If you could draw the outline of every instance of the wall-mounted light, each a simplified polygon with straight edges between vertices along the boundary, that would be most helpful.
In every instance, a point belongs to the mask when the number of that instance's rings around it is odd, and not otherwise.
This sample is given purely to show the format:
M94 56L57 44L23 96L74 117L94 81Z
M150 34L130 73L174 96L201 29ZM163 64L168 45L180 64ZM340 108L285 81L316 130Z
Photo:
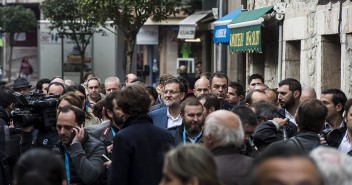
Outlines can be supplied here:
M185 39L185 42L201 42L201 39L199 38L195 38L197 39Z

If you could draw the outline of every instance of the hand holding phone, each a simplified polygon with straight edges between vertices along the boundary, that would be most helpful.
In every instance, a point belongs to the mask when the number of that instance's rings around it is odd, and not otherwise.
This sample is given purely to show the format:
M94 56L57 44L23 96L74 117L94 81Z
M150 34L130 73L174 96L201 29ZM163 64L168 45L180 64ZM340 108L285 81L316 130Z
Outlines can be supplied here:
M78 142L82 143L82 142L84 138L84 129L83 125L79 125L81 126L75 126L77 127L73 128L73 130L72 134L73 138L72 142Z
M104 154L103 153L102 158L104 162L105 164L105 162L112 161Z

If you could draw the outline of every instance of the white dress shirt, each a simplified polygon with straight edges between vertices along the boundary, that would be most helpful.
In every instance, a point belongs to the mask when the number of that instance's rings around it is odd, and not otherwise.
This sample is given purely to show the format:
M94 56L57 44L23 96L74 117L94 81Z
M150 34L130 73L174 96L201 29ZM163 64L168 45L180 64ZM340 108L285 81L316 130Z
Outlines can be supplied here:
M169 111L169 108L167 108L167 115L168 119L167 128L168 128L181 125L182 123L182 119L180 115L179 114L176 118L172 117L172 116Z
M338 148L338 152L339 151L346 154L350 151L352 150L352 145L348 137L347 130L346 131L346 132Z

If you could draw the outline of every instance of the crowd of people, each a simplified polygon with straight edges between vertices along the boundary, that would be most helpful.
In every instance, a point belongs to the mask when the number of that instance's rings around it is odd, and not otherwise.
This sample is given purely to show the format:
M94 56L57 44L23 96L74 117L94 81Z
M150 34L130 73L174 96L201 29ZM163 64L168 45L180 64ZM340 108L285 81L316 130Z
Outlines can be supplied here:
M86 73L82 82L77 84L71 80L54 77L50 79L40 79L33 89L26 78L17 78L11 86L0 87L0 185L10 184L19 185L29 184L62 185L68 184L119 185L269 185L275 184L290 185L329 185L333 184L344 185L352 184L352 142L352 99L348 99L343 91L336 89L323 89L319 99L313 88L302 86L298 80L290 78L282 80L277 87L269 88L260 74L250 74L245 89L242 84L230 81L225 73L199 73L194 80L186 74L186 70L180 67L180 76L162 74L157 87L148 86L134 74L128 74L122 83L117 77L109 77L103 82L92 73Z

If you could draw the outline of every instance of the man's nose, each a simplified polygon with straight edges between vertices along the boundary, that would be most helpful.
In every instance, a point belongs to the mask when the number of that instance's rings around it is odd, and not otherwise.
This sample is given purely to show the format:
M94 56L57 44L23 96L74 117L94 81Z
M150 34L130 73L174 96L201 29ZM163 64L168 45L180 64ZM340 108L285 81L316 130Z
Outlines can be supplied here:
M195 116L193 120L196 121L198 121L199 120L198 116Z

